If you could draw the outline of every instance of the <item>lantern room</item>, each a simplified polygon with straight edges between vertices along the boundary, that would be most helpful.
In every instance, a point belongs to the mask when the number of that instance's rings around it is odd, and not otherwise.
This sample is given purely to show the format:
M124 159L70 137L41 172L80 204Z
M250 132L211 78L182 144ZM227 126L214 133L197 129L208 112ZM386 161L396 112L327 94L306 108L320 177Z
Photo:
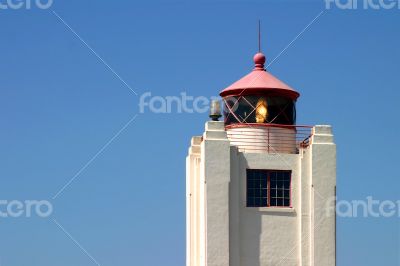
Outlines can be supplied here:
M295 153L298 151L298 143L296 140L297 136L301 129L296 128L296 101L300 95L299 93L266 71L264 66L266 59L264 55L260 52L254 55L254 70L219 93L224 102L224 121L227 132L232 144L238 146L241 151L258 152L272 152Z

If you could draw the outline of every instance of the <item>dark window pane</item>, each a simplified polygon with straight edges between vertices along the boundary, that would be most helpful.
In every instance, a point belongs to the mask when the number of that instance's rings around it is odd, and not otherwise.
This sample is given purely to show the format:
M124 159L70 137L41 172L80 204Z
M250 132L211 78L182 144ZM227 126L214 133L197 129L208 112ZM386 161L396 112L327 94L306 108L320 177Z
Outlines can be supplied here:
M284 196L285 198L289 198L290 196L290 190L285 190L284 192Z
M280 171L277 173L277 176L279 181L283 180L284 173Z
M247 169L247 207L258 207L267 206L267 198L268 194L267 185L268 176L266 171L260 170L255 170Z
M283 199L279 199L278 197L277 202L277 206L284 206L284 204Z
M277 182L275 178L275 180L271 179L270 182L270 188L272 189L277 188Z
M247 202L247 206L250 207L254 207L254 198L252 197L248 197Z
M267 178L266 178L262 179L261 185L262 183L262 188L267 188Z
M252 188L248 189L248 197L255 197L255 189L250 189Z
M289 207L290 205L290 199L285 199L284 202L284 206L285 206Z
M247 183L247 187L250 188L254 188L255 184L255 181L253 180L248 180Z
M273 198L277 197L277 190L276 189L272 189L271 188L270 193L271 198Z
M271 201L270 204L272 206L277 206L277 200L275 198L271 198L270 201Z
M258 198L254 198L254 206L259 207L261 206L261 199L257 197Z
M247 179L249 180L253 179L254 175L254 173L253 172L248 170L247 173Z
M266 207L267 205L267 199L268 198L264 197L262 199L262 207Z
M276 172L272 172L270 173L271 181L276 181Z
M271 179L270 182L270 195L271 199L270 206L290 206L290 171L271 171L270 174Z
M289 180L290 177L290 173L288 172L284 172L284 176L285 180Z
M266 199L267 195L267 189L262 189L261 192L261 197L265 197Z

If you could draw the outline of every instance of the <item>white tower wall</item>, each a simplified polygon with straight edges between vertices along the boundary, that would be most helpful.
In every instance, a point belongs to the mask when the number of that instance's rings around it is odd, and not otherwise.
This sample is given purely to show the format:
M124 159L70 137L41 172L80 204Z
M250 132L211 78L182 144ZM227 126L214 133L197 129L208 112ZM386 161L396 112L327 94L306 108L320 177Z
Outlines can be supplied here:
M187 266L275 266L279 265L314 266L335 266L335 219L336 151L330 126L314 126L310 146L300 150L299 154L273 153L253 153L239 152L235 146L231 146L226 134L223 122L210 122L206 122L206 129L202 137L194 137L187 160ZM246 169L292 170L291 192L292 206L279 208L269 207L246 207Z

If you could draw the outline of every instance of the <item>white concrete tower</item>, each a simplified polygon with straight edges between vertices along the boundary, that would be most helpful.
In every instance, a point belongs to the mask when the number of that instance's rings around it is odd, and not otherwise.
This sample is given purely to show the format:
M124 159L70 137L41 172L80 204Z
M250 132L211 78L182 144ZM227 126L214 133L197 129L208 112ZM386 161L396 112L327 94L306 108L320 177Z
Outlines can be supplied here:
M193 137L186 162L187 202L187 266L336 266L335 228L336 152L331 126L300 126L295 124L296 116L295 103L300 94L273 76L264 69L265 57L261 52L254 56L255 66L252 72L219 93L224 101L224 121L210 121L206 123L204 135ZM218 117L218 106L214 106L212 113L214 118Z

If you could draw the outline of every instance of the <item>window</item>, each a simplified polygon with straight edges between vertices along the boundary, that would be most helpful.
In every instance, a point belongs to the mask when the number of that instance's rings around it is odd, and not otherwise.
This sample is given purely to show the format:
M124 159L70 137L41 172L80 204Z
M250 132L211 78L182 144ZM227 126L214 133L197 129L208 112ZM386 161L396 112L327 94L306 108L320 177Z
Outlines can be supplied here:
M224 107L225 123L227 125L239 123L266 123L290 125L294 125L296 122L296 112L295 101L287 97L263 95L248 95L244 96L231 96L224 99L225 101ZM266 108L265 113L265 119L259 120L257 118L258 114L257 110L261 103L265 103L262 105Z
M290 191L291 185L291 171L275 170L261 170L247 169L247 207L291 207L291 195Z

